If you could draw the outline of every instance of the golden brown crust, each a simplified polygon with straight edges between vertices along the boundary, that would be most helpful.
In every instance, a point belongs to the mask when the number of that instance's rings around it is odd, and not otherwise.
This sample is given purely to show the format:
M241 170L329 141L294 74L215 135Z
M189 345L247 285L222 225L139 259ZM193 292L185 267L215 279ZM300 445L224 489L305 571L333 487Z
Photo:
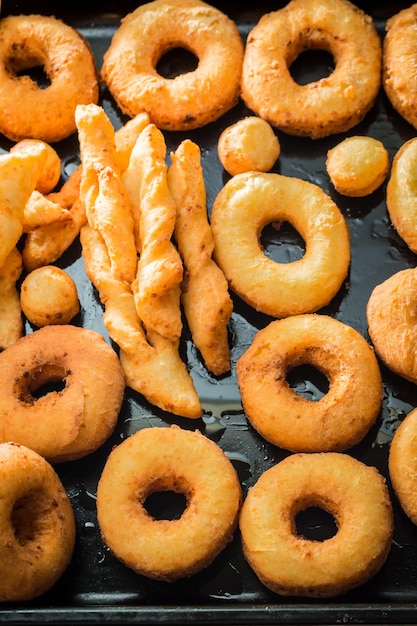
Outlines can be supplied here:
M417 3L409 7L402 10L388 20L386 24L386 32L383 45L383 63L382 80L385 91L392 105L401 116L417 129L417 108L416 104L417 94L417 78L415 70L415 51L417 44Z
M417 167L417 138L412 138L403 144L396 153L392 162L391 175L388 181L386 199L389 216L394 227L400 236L414 253L417 253L417 179L416 175Z
M51 466L44 458L33 451L21 445L6 442L0 444L0 602L15 602L31 600L47 592L59 579L70 562L74 548L76 532L74 514L69 499L59 478Z
M356 444L366 435L378 416L382 401L382 381L377 361L372 349L363 337L354 329L343 323L328 316L313 314L291 317L273 322L256 334L252 344L237 362L238 381L246 415L253 426L265 439L280 447L297 452L313 452L342 451ZM292 368L307 364L313 366L329 380L329 391L315 402L296 393L289 385L286 376Z
M101 75L123 113L132 117L142 111L148 113L151 121L161 129L172 130L186 130L199 127L217 119L237 103L240 91L240 80L243 57L243 45L236 24L219 10L199 0L154 0L143 5L123 18L104 57ZM165 78L156 72L156 64L167 51L176 48L186 48L200 60L196 70L178 75L170 80Z
M348 273L350 258L349 234L345 219L336 205L318 186L303 180L272 173L249 172L237 175L227 182L216 198L212 210L211 223L215 246L215 258L229 282L230 288L255 309L275 317L280 317L316 311L329 303L339 290ZM306 242L306 252L302 258L292 263L278 263L264 254L259 241L262 230L269 222L290 222Z
M87 43L76 30L53 17L37 15L11 15L0 20L0 132L10 139L16 141L28 138L40 139L49 143L59 141L76 131L74 115L77 103L97 102L99 93L96 68L93 55ZM44 67L50 83L46 88L42 89L27 75L18 76L19 73L35 66Z
M91 330L68 325L50 325L25 336L0 354L0 440L5 441L15 441L31 448L53 463L78 459L94 451L107 440L115 427L123 398L125 383L118 357L101 335ZM35 393L53 383L66 385L62 390L53 390L37 398Z
M292 0L284 8L264 15L249 34L246 44L242 77L242 97L249 108L274 126L290 134L317 138L345 131L357 124L372 107L378 94L381 81L381 43L371 18L347 0L323 0L318 6L316 0ZM305 85L300 85L293 80L289 70L292 63L303 51L310 49L326 50L334 57L335 69L329 76Z
M390 448L389 455L389 473L394 490L403 510L413 523L417 525L417 507L416 474L415 470L417 454L417 440L416 436L417 428L417 409L410 411L395 432Z
M393 529L392 508L385 480L374 467L368 466L348 455L337 453L291 455L264 473L248 494L241 511L240 526L245 557L263 584L278 594L313 597L332 597L343 593L366 582L380 570L388 555L391 545ZM324 509L334 517L338 527L336 534L329 539L322 541L313 541L295 532L295 519L298 513L314 505Z
M221 449L198 431L187 431L174 426L170 428L148 428L138 431L113 450L107 461L98 485L97 494L97 507L98 519L103 539L118 559L138 573L157 580L173 581L193 574L209 565L232 538L236 525L241 502L241 489L237 475L232 465ZM187 506L181 517L176 520L165 519L157 520L148 513L145 507L146 500L153 492L172 491L183 494L187 499Z

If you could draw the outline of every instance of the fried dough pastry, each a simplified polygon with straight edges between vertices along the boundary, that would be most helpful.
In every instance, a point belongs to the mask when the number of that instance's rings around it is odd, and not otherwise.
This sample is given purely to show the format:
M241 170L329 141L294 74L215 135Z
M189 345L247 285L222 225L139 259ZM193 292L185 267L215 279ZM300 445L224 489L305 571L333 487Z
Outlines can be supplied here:
M176 206L175 239L186 270L182 288L181 300L194 343L199 350L208 370L218 376L230 370L230 354L227 326L233 310L233 304L228 291L228 283L223 273L213 259L214 242L207 216L206 194L200 158L200 148L190 140L184 140L171 156L172 163L168 171L168 184Z
M0 351L15 343L21 337L23 332L23 328L19 295L16 284L20 277L23 267L21 255L15 246L11 251L0 269Z

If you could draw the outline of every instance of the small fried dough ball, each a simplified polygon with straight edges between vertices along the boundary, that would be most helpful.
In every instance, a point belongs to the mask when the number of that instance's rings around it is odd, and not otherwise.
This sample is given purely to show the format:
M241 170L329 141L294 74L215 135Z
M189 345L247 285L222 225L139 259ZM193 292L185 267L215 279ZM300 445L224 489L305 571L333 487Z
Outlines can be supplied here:
M387 175L389 167L389 159L388 152L381 141L371 137L361 136L353 136L347 138L328 151L326 165L329 177L335 188L341 194L353 197L362 197L370 194L382 185Z
M14 153L18 152L23 154L31 151L36 144L43 144L47 152L46 162L36 185L36 190L43 194L50 193L55 188L59 181L61 174L61 160L55 149L49 144L37 139L24 139L15 144L11 149L10 152Z
M22 283L20 297L22 310L29 321L37 327L41 327L52 324L68 324L78 313L80 309L76 285L71 277L63 270L55 266L47 265L36 269L29 273Z
M256 116L249 116L226 128L219 137L218 146L218 156L225 170L232 176L249 171L269 172L280 155L280 146L279 141L272 128L268 122Z

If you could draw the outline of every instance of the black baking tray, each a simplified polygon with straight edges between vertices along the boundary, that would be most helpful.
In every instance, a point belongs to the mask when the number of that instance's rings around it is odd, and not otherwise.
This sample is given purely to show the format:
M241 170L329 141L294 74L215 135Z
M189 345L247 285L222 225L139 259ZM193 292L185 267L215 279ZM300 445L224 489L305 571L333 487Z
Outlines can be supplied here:
M376 466L388 481L395 512L395 530L391 552L382 570L365 585L330 601L279 597L263 587L242 557L239 532L212 565L193 577L173 584L154 582L135 574L112 557L101 539L97 523L95 500L97 483L110 450L140 428L176 425L190 429L199 428L226 452L238 471L244 495L264 471L289 454L265 442L248 424L241 405L235 370L236 360L250 344L256 331L272 320L254 311L233 295L234 310L230 325L232 373L217 379L207 373L185 327L181 349L202 400L205 416L196 422L159 411L133 390L127 389L116 431L103 447L84 459L55 466L74 507L77 525L77 543L71 564L52 590L34 602L0 606L0 621L12 624L43 623L86 624L259 624L414 623L417 617L417 529L403 514L391 489L387 468L389 445L396 427L408 412L417 405L417 387L392 374L381 364L384 383L384 403L376 425L362 442L347 452L364 462ZM352 260L348 278L330 305L320 311L351 325L369 340L364 309L373 287L401 269L415 266L417 259L391 226L385 203L385 185L366 199L343 198L333 190L325 169L326 152L347 135L362 134L381 139L392 157L404 142L417 134L394 110L381 89L377 103L362 122L346 134L315 140L278 134L282 153L273 171L315 182L336 201L348 221L352 245ZM53 14L79 30L91 44L98 67L122 16L141 3L129 1L84 2L84 7L75 9L67 3L2 0L2 15L24 13ZM251 112L241 103L215 123L187 133L165 132L168 154L187 136L201 147L209 211L218 192L228 179L217 157L217 140L222 129ZM72 323L99 331L110 342L102 321L102 309L95 290L85 276L78 239L58 262L77 282L81 311ZM264 12L280 8L284 2L212 3L237 22L243 41ZM303 251L303 241L289 228L278 232L267 227L261 237L267 254L281 261L297 258ZM309 81L332 69L332 60L324 53L303 54L292 68L298 81ZM62 159L62 183L79 163L77 136L73 136L55 145ZM387 18L410 3L357 3L373 16L382 39ZM116 128L127 122L102 84L99 100ZM321 392L312 372L295 382L300 393L309 393L311 398ZM188 62L178 50L162 61L161 72ZM12 144L0 136L0 151L7 151ZM311 519L306 522L311 527L326 523ZM26 321L25 333L34 330Z

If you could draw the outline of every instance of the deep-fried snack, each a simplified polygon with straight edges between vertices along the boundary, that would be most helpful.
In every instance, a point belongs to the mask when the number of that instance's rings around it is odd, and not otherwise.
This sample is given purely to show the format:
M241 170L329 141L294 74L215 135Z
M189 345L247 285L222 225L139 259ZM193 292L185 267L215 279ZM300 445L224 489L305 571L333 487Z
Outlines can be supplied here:
M263 15L248 36L245 49L242 77L242 97L249 108L272 125L289 134L318 138L348 130L360 122L375 103L381 83L381 41L371 18L348 0L321 0L318 7L317 0L292 0L283 8ZM298 84L293 78L290 71L291 65L302 52L310 49L325 50L333 56L335 65L334 71L324 78L304 85Z
M244 555L263 584L276 593L283 595L314 597L334 597L363 584L374 576L384 565L391 547L393 532L393 518L392 507L385 479L375 468L367 465L346 454L326 453L291 455L265 472L249 492L241 510L240 525ZM336 520L337 530L335 535L324 541L311 540L296 532L296 518L299 513L311 507L318 507L329 513Z
M46 194L52 192L60 180L61 172L61 160L58 154L54 148L43 141L46 157L44 165L39 175L36 185L36 190L42 194ZM33 139L24 139L11 147L10 152L24 154L33 150L41 140Z
M41 456L25 446L7 442L0 445L0 602L19 602L31 600L44 594L57 582L68 566L72 557L76 538L76 527L74 513L69 498L61 481L51 465Z
M79 459L96 450L108 439L115 427L123 400L125 384L122 369L116 353L100 334L92 330L70 325L49 325L24 336L0 354L0 436L2 441L13 441L26 445L54 463ZM59 386L46 393L37 397L36 392L49 384Z
M82 252L87 275L98 291L100 299L104 306L103 321L111 338L120 348L120 358L127 385L142 395L151 403L166 411L189 418L201 418L202 408L191 377L178 352L178 342L173 342L154 333L145 333L137 313L133 294L129 285L112 277L106 247L96 231L85 225L81 230L80 235L82 246Z
M417 380L417 363L416 359L417 339L417 326L415 322L417 299L417 268L407 268L394 274L374 288L367 303L366 312L369 335L377 354L387 367L398 375L416 384Z
M52 324L68 324L79 312L80 308L76 284L69 274L61 268L47 264L30 272L23 281L20 290L20 302L22 311L31 324L40 327Z
M103 540L118 559L138 573L157 580L172 581L192 575L206 567L214 560L232 538L236 527L241 501L241 488L235 469L220 447L197 431L183 430L176 426L169 428L146 428L138 431L113 450L108 458L99 482L97 492L97 508L98 520ZM172 490L186 497L186 508L179 519L155 519L146 509L147 500L151 494Z
M23 220L22 224L23 234L43 226L49 225L71 220L72 218L70 211L64 208L59 204L53 201L35 189L24 206Z
M373 137L356 135L347 138L337 144L327 152L326 166L329 177L336 191L344 195L354 197L361 197L371 194L383 184L388 173L390 163L388 152L383 143Z
M117 162L114 128L102 107L92 104L77 106L75 118L79 137L82 170L80 195L85 207L87 220L90 226L98 231L106 244L111 264L111 270L115 277L130 283L135 277L137 264L136 249L133 231L133 219L130 202L121 180Z
M10 252L0 270L0 351L15 343L22 335L23 331L22 315L18 290L16 284L21 275L23 267L21 255L15 246Z
M240 80L243 57L243 43L235 23L219 10L199 0L155 0L142 5L124 17L105 54L100 76L107 85L120 109L131 117L143 111L147 112L152 122L162 129L171 130L186 130L202 126L217 119L237 103L240 91ZM198 58L198 66L195 70L179 74L173 78L166 78L157 72L157 63L164 54L174 48L186 48Z
M326 315L310 314L290 317L272 322L256 334L251 345L237 362L238 383L246 416L256 430L267 440L277 446L296 452L312 452L343 451L360 442L379 416L383 395L381 373L373 350L362 336L353 328ZM317 402L297 394L288 383L287 376L292 368L307 364L315 368L325 376L330 384L328 390Z
M408 123L417 128L417 110L415 104L415 100L417 96L417 79L415 71L415 50L417 43L416 21L417 17L417 4L413 4L402 10L386 21L386 31L383 41L383 59L382 82L385 92L394 108Z
M389 456L389 474L393 488L403 510L412 522L417 526L417 500L416 479L417 437L416 439L417 427L417 409L413 409L406 416L395 431L394 436L390 445Z
M122 179L133 207L133 214L140 240L137 244L140 252L135 279L132 284L138 314L145 327L147 332L155 332L173 341L177 341L181 335L182 327L180 304L180 287L183 276L183 266L179 253L171 241L175 227L176 209L167 181L166 146L163 134L154 124L149 124L140 134L133 148L128 168L123 174Z
M181 300L194 343L199 350L208 370L216 375L222 375L230 369L230 353L228 337L228 325L233 309L233 304L229 294L227 281L223 273L212 258L214 243L207 215L206 193L201 164L199 147L190 140L184 140L171 156L172 163L168 171L168 185L176 206L175 239L186 270L182 286Z
M51 16L33 15L10 15L0 20L0 132L10 139L16 141L28 138L40 139L49 143L58 142L76 131L74 116L76 105L80 103L97 102L99 94L97 72L93 55L86 41L76 30L63 22ZM43 67L49 84L43 89L28 74L33 67Z
M277 318L298 314L314 312L328 304L340 289L347 275L350 262L350 244L348 227L341 212L333 201L316 185L303 180L272 173L261 173L250 172L237 175L228 181L215 199L212 211L211 225L215 243L215 260L224 272L230 287L245 301L257 310ZM264 254L259 241L262 230L268 223L288 221L303 238L306 248L304 257L291 263L278 263Z
M248 116L229 126L221 134L218 141L218 156L225 170L232 176L243 172L254 171L261 171L266 172L271 170L280 155L280 143L270 124L262 118L254 116Z
M417 204L416 200L417 196L416 186L417 180L416 174L417 162L417 138L412 138L403 144L399 149L395 155L392 163L391 174L387 184L386 200L388 213L392 223L399 235L414 253L417 253Z

